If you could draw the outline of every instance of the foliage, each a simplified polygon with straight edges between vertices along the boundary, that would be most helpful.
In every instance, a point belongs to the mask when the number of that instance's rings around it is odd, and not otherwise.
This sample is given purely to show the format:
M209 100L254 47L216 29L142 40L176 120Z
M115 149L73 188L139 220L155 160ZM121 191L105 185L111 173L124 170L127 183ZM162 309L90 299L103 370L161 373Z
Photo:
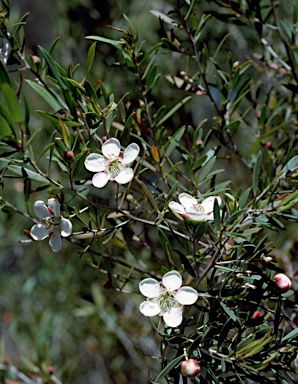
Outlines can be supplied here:
M3 300L6 311L1 322L15 335L28 333L25 345L33 343L31 354L20 352L21 364L2 351L3 361L0 367L1 380L34 383L74 382L77 372L92 383L89 370L93 369L103 382L125 383L149 379L151 383L178 383L181 377L181 362L187 358L198 360L201 372L193 378L183 378L183 383L296 383L298 378L294 361L297 354L297 308L295 290L282 290L273 279L278 272L289 275L295 289L294 268L283 253L285 244L295 253L295 224L298 218L297 201L297 100L298 74L296 70L297 4L293 0L286 6L280 2L179 0L169 2L170 10L165 13L153 9L148 17L157 18L159 23L158 35L153 45L141 40L139 31L129 17L124 14L123 27L113 27L114 38L93 34L85 37L90 44L82 69L71 61L64 67L55 56L60 42L56 39L50 48L39 47L38 56L26 53L24 27L27 15L14 25L10 25L8 0L1 0L0 26L3 42L0 65L1 210L5 225L2 230L4 248L10 246L5 238L6 226L14 233L15 246L24 257L30 257L32 271L21 283L27 311L19 308L11 321L12 308ZM183 322L174 329L153 317L151 323L139 313L138 283L145 277L159 281L171 270L179 271L186 283L198 291L198 302L184 308ZM30 229L40 216L34 213L34 202L54 197L60 204L62 216L72 222L72 235L63 239L63 249L54 255L45 240L34 242ZM92 174L84 167L87 156L92 154L105 163L104 171L116 176L126 154L121 152L108 158L103 145L109 138L118 138L123 150L134 142L141 149L138 158L132 165L134 178L124 183L109 182L104 188L97 188L91 183ZM193 221L169 208L170 203L178 200L183 192L195 197L199 204L211 196L215 196L211 220ZM110 69L121 83L114 92L103 82L94 65L99 48L108 45L113 52L114 62ZM83 332L86 336L80 347L104 368L75 368L74 342ZM50 300L49 287L54 290L57 302L53 307L43 308ZM51 237L56 225L46 217L43 221ZM43 297L42 306L34 292L37 285ZM36 272L42 263L44 275ZM37 108L31 102L37 95ZM85 360L83 352L77 359Z

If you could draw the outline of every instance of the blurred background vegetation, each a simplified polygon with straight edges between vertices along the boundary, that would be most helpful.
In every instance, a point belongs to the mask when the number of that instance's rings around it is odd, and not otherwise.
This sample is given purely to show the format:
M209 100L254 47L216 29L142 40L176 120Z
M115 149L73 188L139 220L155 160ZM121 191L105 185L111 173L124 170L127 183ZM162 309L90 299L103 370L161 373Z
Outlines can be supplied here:
M155 361L146 356L159 356L157 335L152 329L149 321L138 313L139 295L116 294L106 282L108 276L88 265L88 258L83 257L64 241L63 250L58 254L53 254L45 241L28 245L19 243L19 239L25 239L22 229L30 229L32 224L23 217L12 212L1 213L0 232L0 330L3 342L1 354L17 366L35 366L47 373L53 369L55 374L63 379L63 383L84 383L127 384L148 383L148 371L155 368ZM84 66L88 49L91 44L84 36L95 35L118 39L120 33L111 27L127 29L127 23L122 14L127 15L135 25L142 40L146 41L145 46L149 48L158 42L161 33L159 20L150 13L152 9L166 13L175 6L175 2L158 0L144 1L135 0L107 1L87 0L49 1L18 0L11 3L12 20L18 21L24 13L30 12L25 29L27 54L39 55L38 45L48 49L56 38L60 38L55 54L55 59L65 67L71 62ZM207 24L202 40L213 54L222 40L229 32L229 36L217 59L222 67L230 65L229 57L242 61L253 60L254 64L248 72L248 77L253 76L259 104L266 104L272 113L280 96L279 79L273 71L264 73L258 66L263 47L250 25L243 25L237 29L233 23L219 22L215 15L219 10L215 2L202 1L199 7L201 13L208 10L216 22ZM118 100L129 91L129 102L138 107L140 94L133 75L120 65L112 66L121 60L118 53L111 45L97 44L96 57L92 72L93 81L100 79ZM152 96L157 105L165 105L169 108L180 100L184 91L179 91L167 80L167 75L181 76L181 71L194 73L193 63L176 53L161 50L156 59L162 74ZM184 124L197 125L204 118L213 117L210 103L205 97L194 95L192 101L183 110L172 117L171 125L177 129ZM276 233L271 236L277 246L276 255L285 269L295 267L293 259L297 253L296 230L293 224L276 238ZM243 157L250 156L254 135L251 129L258 130L258 110L250 110L246 117L251 123L235 139ZM233 188L245 187L250 182L238 158L222 155L222 167L230 170L228 177L233 180ZM7 194L12 190L14 203L21 210L26 209L22 185L14 179L2 186ZM47 141L48 122L33 114L31 125L42 130ZM40 109L41 100L34 93L30 94L31 110ZM277 125L286 117L281 105L280 115L276 115L270 124ZM287 151L276 139L275 151ZM289 10L281 6L278 11L286 17ZM287 90L283 89L282 100L287 101ZM138 250L144 252L144 261L149 261L145 250ZM270 149L265 160L270 162ZM113 254L112 244L108 253ZM135 288L131 284L129 291Z

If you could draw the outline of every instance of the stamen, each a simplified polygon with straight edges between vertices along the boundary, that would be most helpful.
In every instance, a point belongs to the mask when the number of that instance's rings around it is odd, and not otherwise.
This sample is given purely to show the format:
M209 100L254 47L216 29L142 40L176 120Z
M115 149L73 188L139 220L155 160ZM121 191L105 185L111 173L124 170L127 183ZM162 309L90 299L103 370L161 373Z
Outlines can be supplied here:
M107 167L107 168L108 173L114 177L115 177L122 171L124 167L122 163L122 162L117 159L115 159L113 160L108 162Z
M61 224L61 217L57 216L51 216L43 219L43 220L45 224L47 229L59 229Z
M176 302L175 298L173 293L169 291L165 291L161 293L160 293L158 301L158 303L160 307L162 312L166 312L170 310L171 308L175 306Z

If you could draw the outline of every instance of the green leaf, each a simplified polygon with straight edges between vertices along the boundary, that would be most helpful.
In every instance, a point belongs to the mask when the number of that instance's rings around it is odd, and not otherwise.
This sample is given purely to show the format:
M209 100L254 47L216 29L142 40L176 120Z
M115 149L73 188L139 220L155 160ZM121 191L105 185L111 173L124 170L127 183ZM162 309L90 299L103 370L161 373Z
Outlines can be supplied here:
M290 332L284 337L283 337L282 341L285 341L296 336L297 334L298 336L298 327L296 328Z
M253 195L255 196L257 195L259 180L260 175L261 171L262 161L262 152L259 152L257 156L256 162L253 171L253 176L252 185Z
M57 81L61 88L65 91L66 87L61 78L59 70L55 62L52 57L45 49L40 46L39 47L39 48L42 54L52 73L52 74Z
M149 190L146 186L142 181L138 181L141 186L142 189L144 194L148 200L148 201L153 209L157 212L160 212L155 200L153 196Z
M128 17L124 14L123 15L125 19L129 25L131 34L132 34L135 40L137 40L138 36L137 30L135 26Z
M180 363L180 362L184 357L184 355L182 355L177 357L173 360L162 370L153 383L154 384L161 384L160 381L164 378L165 378L168 373Z
M2 138L6 137L11 136L12 132L12 131L10 126L4 117L0 115L0 137Z
M1 60L0 61L0 85L4 83L6 83L10 85L11 85L10 77L9 76L5 66Z
M166 23L171 25L172 26L180 27L179 26L179 24L168 16L161 12L155 10L151 10L150 13L154 15L156 17L160 19Z
M242 195L239 200L238 202L240 209L244 208L245 206L250 193L250 188L248 188Z
M124 43L114 40L113 40L106 38L98 36L87 36L86 39L90 39L102 42L113 45L115 47L118 49L122 49L123 44L125 44L125 42L122 42Z
M211 158L202 169L202 170L199 176L198 181L200 183L202 183L207 177L214 165L216 160L216 158L215 156Z
M94 60L95 54L96 44L98 43L94 42L90 47L88 51L88 54L86 68L86 73L87 75L90 71Z
M283 173L287 173L286 172L294 170L296 167L297 169L298 163L298 156L294 156L294 157L290 159L284 167L283 169Z
M23 119L21 110L19 104L18 100L13 89L12 88L7 82L2 85L2 89L4 96L6 102L11 115L14 122L17 123L22 123Z
M228 316L235 322L237 321L237 317L233 310L230 309L225 303L221 301L220 304Z
M23 167L14 165L8 165L7 168L17 175L21 177L23 177L25 171L27 176L28 177L32 180L39 182L45 183L49 183L49 181L45 178L37 173L33 171Z
M170 141L164 156L165 156L165 158L170 156L173 151L179 143L184 134L186 127L182 127L168 140Z
M221 217L220 216L220 212L219 205L217 199L215 199L214 202L214 223L216 231L219 231L220 229L220 221Z
M156 126L158 126L157 127L161 125L168 119L179 109L185 104L193 97L191 96L187 96L180 102L175 105L164 117L159 120Z
M63 108L51 94L42 86L32 81L28 80L25 81L43 98L54 111L54 112L58 112L59 111Z

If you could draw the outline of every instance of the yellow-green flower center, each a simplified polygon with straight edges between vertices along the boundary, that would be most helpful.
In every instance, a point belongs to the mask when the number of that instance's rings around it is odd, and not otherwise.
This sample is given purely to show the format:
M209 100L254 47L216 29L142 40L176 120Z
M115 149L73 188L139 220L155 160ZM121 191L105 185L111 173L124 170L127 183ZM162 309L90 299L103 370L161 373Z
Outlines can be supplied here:
M107 170L110 175L114 177L118 176L121 171L123 170L124 166L120 160L118 159L113 159L115 160L110 160L107 165Z
M43 219L43 220L48 230L53 229L59 229L61 225L61 217L59 216L50 216Z
M165 291L159 294L158 303L160 307L162 312L166 312L168 311L173 307L174 307L177 302L173 293L174 292L169 291Z

